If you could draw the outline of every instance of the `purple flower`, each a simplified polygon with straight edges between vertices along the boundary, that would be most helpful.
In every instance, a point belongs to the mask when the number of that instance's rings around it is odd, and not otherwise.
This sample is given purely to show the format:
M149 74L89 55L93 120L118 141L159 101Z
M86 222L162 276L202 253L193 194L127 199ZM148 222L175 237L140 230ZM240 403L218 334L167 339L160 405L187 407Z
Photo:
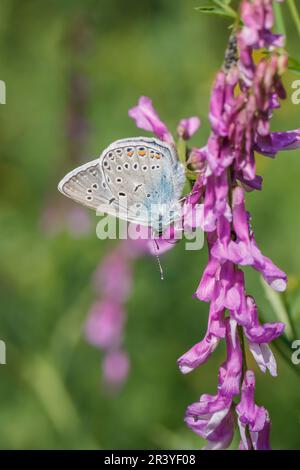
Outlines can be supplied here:
M141 96L137 106L130 109L128 113L130 117L134 119L136 123L137 127L154 133L158 138L169 143L174 143L173 138L167 127L160 119L157 113L152 104L152 100L145 96Z
M190 139L198 130L200 126L200 120L198 117L194 116L195 117L186 118L181 120L178 125L177 130L177 135L182 138L186 140Z
M240 386L242 371L242 353L237 331L237 324L234 319L226 318L225 322L226 326L226 337L227 359L221 366L219 370L219 384L218 389L221 394L225 396L234 397L240 393Z
M225 321L227 352L227 359L221 366L219 372L219 377L218 394L215 396L205 394L201 396L199 401L189 406L186 411L185 422L191 429L202 437L208 440L208 445L204 448L209 449L224 449L228 447L232 441L234 430L234 417L232 411L232 398L239 393L242 370L242 355L236 331L236 323L228 318Z
M261 48L273 46L274 47L283 47L284 43L284 36L277 34L272 34L270 30L274 24L272 0L255 0L251 2L247 0L244 0L241 5L241 17L244 23L244 26L241 31L240 36L245 45L255 48Z
M223 396L219 394L215 396L205 394L201 396L199 402L194 403L187 408L185 419L186 424L196 433L208 441L207 449L226 449L230 444L232 440L234 432L234 416L231 407L232 400L228 397Z
M260 153L266 156L273 157L280 151L288 150L292 150L300 148L300 129L296 129L296 130L284 132L274 132L266 136L258 136L256 141L255 150Z
M198 299L203 301L208 302L212 300L214 292L215 292L215 288L221 267L218 260L211 255L208 263L204 271L199 285L195 294L195 297L200 298Z
M248 450L252 448L255 450L270 450L269 438L270 430L270 419L267 410L263 407L257 406L254 401L255 378L254 373L250 370L248 370L245 375L242 387L241 400L236 409L238 416L238 422L242 440L240 448ZM250 436L250 443L247 435L247 428Z
M158 138L171 144L174 144L174 140L172 135L165 124L160 118L157 112L152 105L152 100L145 96L141 96L136 107L129 109L128 115L135 120L137 127L154 133ZM180 121L177 128L177 132L178 136L186 140L190 139L197 131L200 126L200 119L194 115L193 117L185 118Z
M228 181L226 172L225 171L219 176L211 175L207 177L207 181L205 194L204 205L204 215L203 230L207 232L211 232L215 230L219 217L223 216L229 223L232 217L230 207L228 201Z
M212 302L211 306L210 311L207 331L203 340L193 346L192 348L179 358L177 362L181 372L185 374L192 371L195 368L207 361L207 360L216 348L219 343L220 339L225 337L225 324L222 318L223 311L216 312L214 309L214 305Z
M167 127L160 119L152 104L152 100L146 96L141 96L139 100L138 105L128 111L128 115L135 120L136 126L147 131L152 132L160 139L173 144L173 138Z
M278 268L272 261L261 253L255 241L253 232L249 224L249 216L245 208L245 203L244 190L238 186L233 189L233 207L232 211L233 217L233 225L237 239L232 241L228 221L224 218L219 219L218 224L218 231L223 234L223 237L218 239L212 249L212 255L219 260L229 260L236 264L245 265L249 265L260 271L265 279L275 290L282 291L286 288L287 277L285 273Z
M248 321L244 328L245 335L248 340L249 348L260 369L264 372L268 369L273 377L277 375L277 367L276 360L268 344L272 341L277 338L283 333L285 326L282 322L278 322L259 324L257 308L254 298L250 296L247 296L247 305Z

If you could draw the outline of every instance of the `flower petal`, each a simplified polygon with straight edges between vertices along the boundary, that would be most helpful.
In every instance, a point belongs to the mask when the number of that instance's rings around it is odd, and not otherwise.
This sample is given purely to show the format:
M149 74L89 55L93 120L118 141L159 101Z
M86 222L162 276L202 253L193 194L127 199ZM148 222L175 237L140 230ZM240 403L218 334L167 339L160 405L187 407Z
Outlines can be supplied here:
M149 97L141 96L137 106L129 109L128 115L135 120L137 127L152 132L160 139L167 142L172 143L174 142L172 136L164 122L161 121L158 114L152 105L152 101Z

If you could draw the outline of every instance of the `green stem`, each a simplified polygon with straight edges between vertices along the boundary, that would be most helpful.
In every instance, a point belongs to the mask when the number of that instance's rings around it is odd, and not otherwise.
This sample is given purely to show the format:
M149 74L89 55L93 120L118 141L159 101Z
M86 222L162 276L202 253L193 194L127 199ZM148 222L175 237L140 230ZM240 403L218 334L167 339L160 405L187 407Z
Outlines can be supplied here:
M296 327L292 316L291 309L289 303L287 299L286 292L283 292L282 295L282 299L286 312L289 322L291 330L292 339L297 339L298 337L298 335Z
M274 7L273 5L275 16L276 32L285 36L286 36L286 31L283 17L282 12L281 5L278 3L274 3Z
M244 338L243 327L239 324L237 328L239 337L242 353L243 362L242 365L242 377L241 382L243 382L245 377L246 372L248 368L247 364L247 360L245 344ZM250 433L249 426L246 426L246 435L249 447L249 450L253 450L252 441Z
M300 37L300 16L299 14L294 0L287 0L287 3L290 10L291 15L294 21L297 31ZM280 6L279 4L278 6Z
M247 366L247 359L245 345L243 329L242 325L241 327L239 324L237 328L239 337L242 352L243 362L242 368L243 368L243 374L242 380L243 380L248 367Z
M177 149L178 155L180 162L186 165L186 141L182 138L180 137L177 142Z

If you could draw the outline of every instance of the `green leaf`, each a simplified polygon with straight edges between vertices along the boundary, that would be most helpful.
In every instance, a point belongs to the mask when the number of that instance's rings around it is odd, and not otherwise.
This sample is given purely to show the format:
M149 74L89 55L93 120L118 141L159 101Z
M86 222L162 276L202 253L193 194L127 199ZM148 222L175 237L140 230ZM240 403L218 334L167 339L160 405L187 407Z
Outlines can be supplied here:
M195 9L203 13L209 14L213 14L232 18L236 18L237 15L235 11L229 6L231 2L231 0L211 0L210 4L205 6L196 7Z
M300 61L296 59L289 56L288 61L288 69L298 74L300 74Z
M195 8L196 10L201 12L202 13L216 15L233 18L235 18L235 15L221 8L213 6L200 6L202 7L197 7Z

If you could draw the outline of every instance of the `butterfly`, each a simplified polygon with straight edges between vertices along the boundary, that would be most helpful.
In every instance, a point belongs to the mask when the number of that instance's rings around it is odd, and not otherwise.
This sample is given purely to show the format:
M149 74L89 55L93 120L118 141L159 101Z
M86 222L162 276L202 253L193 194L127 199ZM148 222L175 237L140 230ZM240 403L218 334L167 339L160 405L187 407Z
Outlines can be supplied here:
M179 162L175 147L167 143L154 138L140 137L133 137L115 141L102 152L99 158L80 166L69 173L59 182L58 189L62 194L83 205L98 211L116 216L129 222L149 227L155 236L160 236L170 225L181 217L180 197L185 183L185 170L183 165Z

